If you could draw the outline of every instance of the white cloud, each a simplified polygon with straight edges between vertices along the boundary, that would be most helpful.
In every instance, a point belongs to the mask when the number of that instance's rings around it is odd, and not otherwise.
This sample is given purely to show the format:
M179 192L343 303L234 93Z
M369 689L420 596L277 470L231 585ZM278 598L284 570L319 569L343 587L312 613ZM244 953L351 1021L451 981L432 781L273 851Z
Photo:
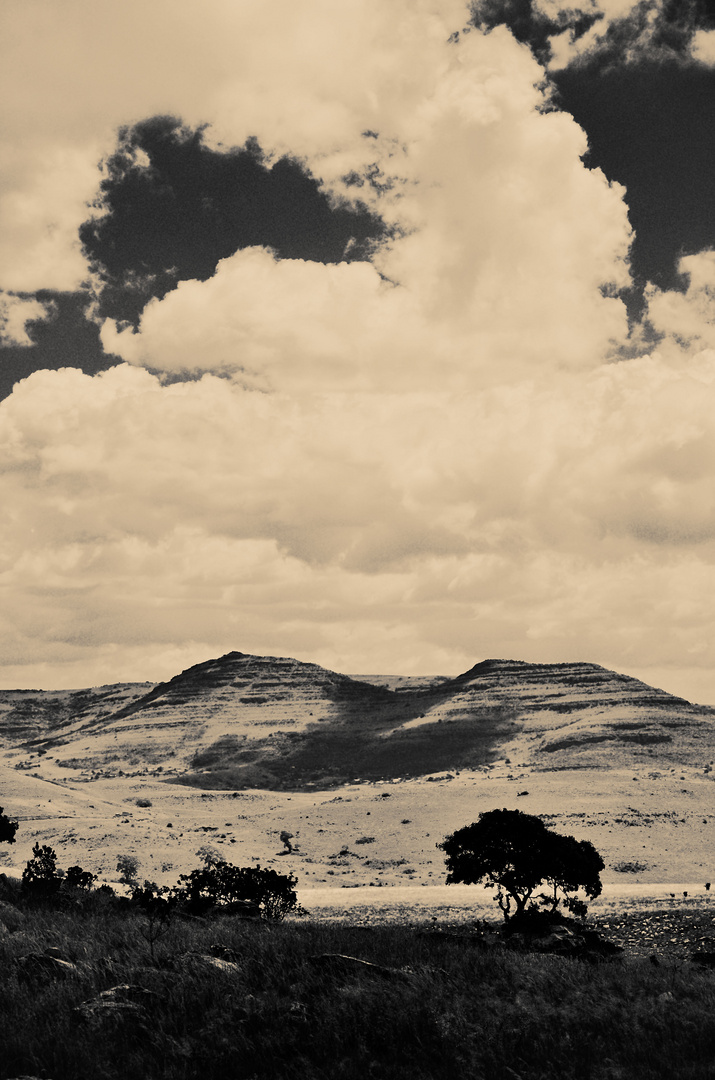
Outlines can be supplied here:
M625 307L600 289L628 281L626 258L630 235L622 189L581 165L586 136L567 114L538 112L543 100L535 85L542 71L505 30L471 35L453 47L441 42L434 60L435 71L403 95L402 116L388 95L385 118L403 141L396 149L392 131L371 142L378 157L400 183L374 200L379 212L402 227L403 235L382 249L371 264L331 266L287 260L277 261L264 249L245 250L224 261L208 282L187 282L145 310L139 335L107 325L102 336L106 348L133 362L168 371L205 370L235 373L247 385L291 393L340 390L469 389L491 383L593 366L626 331Z
M51 316L54 310L54 305L42 303L36 299L0 292L0 343L5 346L11 345L25 347L31 345L32 341L27 331L27 322L43 320Z
M650 284L646 292L649 318L656 330L668 336L663 347L691 353L706 348L715 348L715 251L711 250L681 258L678 265L679 272L686 277L686 288L684 292L673 290L664 291Z
M698 30L694 36L691 51L693 58L700 62L709 66L715 65L715 30Z
M126 365L91 379L75 371L35 373L0 408L3 505L13 507L3 526L1 651L11 672L52 656L76 678L79 655L92 682L110 667L125 674L143 651L136 676L168 675L161 665L233 649L303 656L345 670L460 670L486 655L619 661L622 666L669 665L675 656L689 666L713 666L711 596L715 581L715 506L710 479L715 467L715 436L709 390L715 380L715 355L709 355L694 374L654 357L612 366L541 390L525 385L467 394L327 394L303 399L245 391L214 377L165 387L144 371Z
M715 372L708 328L710 265L706 256L687 265L692 287L684 298L650 293L650 315L668 334L658 355L618 364L605 363L611 344L625 333L624 307L602 287L627 281L628 225L622 191L582 165L586 137L567 115L539 113L541 69L504 29L445 44L466 15L459 5L361 2L261 5L213 0L201 7L131 3L110 11L87 2L7 4L19 105L9 125L9 189L29 199L0 267L9 289L17 274L44 286L69 287L83 271L71 242L98 147L111 145L111 126L164 110L191 122L214 120L213 137L235 145L254 133L272 150L297 152L339 194L342 174L375 160L397 183L372 202L405 232L370 264L321 266L247 249L224 261L208 282L187 282L146 309L138 335L104 325L104 344L131 362L91 379L74 369L34 373L0 407L0 557L2 681L63 685L162 675L228 649L295 655L347 671L460 671L484 656L595 660L623 666L712 666L715 436L711 395ZM204 377L166 386L146 369ZM54 146L69 164L52 189ZM41 89L32 78L44 63L48 74Z
M465 6L452 0L397 0L388 6L376 0L312 0L300 5L282 0L257 5L253 0L205 0L199 11L193 0L176 0L169 6L157 0L127 0L121 6L74 0L58 5L52 0L8 0L3 6L0 39L0 111L3 135L0 145L0 287L11 290L72 289L87 275L76 241L77 226L88 216L87 204L97 192L97 160L112 149L117 127L155 114L174 113L191 125L211 121L214 137L241 146L249 135L258 135L267 151L290 152L315 162L318 174L333 178L369 160L369 148L359 133L382 118L388 126L392 108L398 113L425 79L440 77L435 57L454 28L466 20Z

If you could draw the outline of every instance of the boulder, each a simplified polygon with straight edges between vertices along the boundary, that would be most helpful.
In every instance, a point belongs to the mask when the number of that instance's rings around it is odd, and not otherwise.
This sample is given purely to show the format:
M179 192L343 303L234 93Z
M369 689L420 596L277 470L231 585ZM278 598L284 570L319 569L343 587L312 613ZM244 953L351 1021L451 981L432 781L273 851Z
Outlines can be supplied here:
M548 927L542 933L511 933L505 943L512 949L583 959L592 963L621 954L624 950L619 946L606 940L595 930L577 926L555 923Z
M128 1021L145 1022L149 1019L148 1007L156 1000L157 995L150 991L132 984L121 984L103 991L96 997L88 1000L75 1007L72 1012L73 1019L77 1022L96 1027Z
M78 970L76 965L68 961L46 953L31 953L18 957L17 962L19 975L26 980L41 981L48 981L52 979L66 979L77 974Z
M229 914L238 918L255 920L261 918L261 913L259 904L253 901L245 900L234 900L229 903L219 906L216 910L216 914Z
M568 927L556 925L552 927L549 933L543 936L535 937L531 947L538 952L566 956L574 956L582 950L584 945L583 938Z
M188 964L210 968L225 974L239 974L241 969L236 962L212 955L199 953L186 953L180 959L181 964Z
M208 951L210 956L234 963L238 963L241 958L237 951L220 943L214 943L209 946Z

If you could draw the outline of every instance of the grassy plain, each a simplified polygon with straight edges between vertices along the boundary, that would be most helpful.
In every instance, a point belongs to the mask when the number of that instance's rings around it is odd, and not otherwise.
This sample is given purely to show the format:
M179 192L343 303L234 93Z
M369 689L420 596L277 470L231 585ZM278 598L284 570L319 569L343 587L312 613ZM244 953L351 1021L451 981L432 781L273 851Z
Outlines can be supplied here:
M655 913L604 914L614 937L628 946L621 956L598 963L470 945L460 924L460 938L436 938L425 923L373 925L294 918L278 924L240 922L225 916L209 920L173 921L150 953L146 921L140 914L27 911L21 928L0 938L0 1080L29 1075L49 1080L328 1080L556 1080L648 1080L677 1077L681 1080L711 1080L715 1075L715 972L686 960L692 949L705 948L713 917L704 905ZM108 988L125 985L145 991L137 1008L92 1019L74 1010ZM50 949L76 966L63 979L29 972L19 958ZM315 960L325 954L342 954L378 965L377 969ZM647 951L656 953L657 964L637 946L648 919ZM672 949L674 920L681 933L679 949Z

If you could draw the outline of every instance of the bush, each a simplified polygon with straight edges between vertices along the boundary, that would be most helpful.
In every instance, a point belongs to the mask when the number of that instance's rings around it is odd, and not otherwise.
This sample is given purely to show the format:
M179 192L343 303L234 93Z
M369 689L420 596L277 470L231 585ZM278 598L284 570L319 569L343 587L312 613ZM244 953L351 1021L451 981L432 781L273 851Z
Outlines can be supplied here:
M18 822L12 820L3 813L3 808L0 806L0 842L5 842L11 844L15 842L15 837L18 827Z
M96 875L84 870L78 865L70 866L64 875L63 888L71 888L86 891L92 888L93 883L96 879Z
M219 859L207 859L205 866L179 878L183 885L178 885L173 894L180 904L193 914L200 914L214 907L226 906L237 901L247 901L256 904L263 919L279 920L290 912L299 911L295 889L298 880L292 875L282 875L271 869L264 869L260 867L238 867Z

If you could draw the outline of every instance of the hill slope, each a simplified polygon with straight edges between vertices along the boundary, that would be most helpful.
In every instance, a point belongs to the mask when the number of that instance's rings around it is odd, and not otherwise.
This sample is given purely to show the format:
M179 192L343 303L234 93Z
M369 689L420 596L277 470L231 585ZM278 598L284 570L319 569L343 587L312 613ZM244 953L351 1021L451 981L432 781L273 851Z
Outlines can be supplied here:
M0 692L0 732L16 767L32 768L42 754L44 769L51 763L76 778L149 773L207 788L295 790L333 787L352 781L418 776L438 771L482 768L501 760L534 770L623 767L645 760L707 768L715 755L715 709L697 706L597 665L581 663L539 665L507 660L486 660L454 679L354 678L288 658L262 657L234 652L189 668L166 683L118 686L59 694Z

